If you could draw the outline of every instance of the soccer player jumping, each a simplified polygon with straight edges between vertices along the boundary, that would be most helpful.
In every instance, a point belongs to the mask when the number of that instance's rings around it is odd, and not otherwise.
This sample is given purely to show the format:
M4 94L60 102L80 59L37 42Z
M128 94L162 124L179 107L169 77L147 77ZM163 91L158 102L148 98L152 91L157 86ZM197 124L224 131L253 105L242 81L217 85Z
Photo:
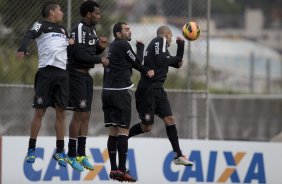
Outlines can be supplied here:
M27 163L35 163L36 140L42 123L42 119L45 114L47 108L51 106L55 108L56 116L55 126L56 132L56 152L54 155L54 159L58 161L58 164L65 167L67 165L65 161L66 156L64 153L65 118L65 108L67 107L69 94L69 76L66 70L68 37L67 33L64 27L60 26L58 23L62 21L63 13L58 3L54 1L48 1L43 6L42 11L43 21L36 22L31 30L27 31L19 48L17 54L18 58L23 58L27 54L27 47L30 40L35 39L37 44L39 57L38 66L38 70L35 77L35 85L34 83L35 94L33 104L35 111L34 116L31 123L31 127L28 151L26 158ZM70 38L69 43L74 42Z
M121 181L135 182L136 178L132 177L126 168L126 161L128 149L128 134L131 118L131 96L129 90L134 86L130 79L132 72L132 68L137 70L147 77L153 77L154 71L149 68L142 65L141 62L143 58L144 45L140 42L137 42L137 53L136 55L128 42L131 40L131 31L129 25L123 22L119 22L114 25L113 32L115 40L110 44L108 53L109 65L104 68L104 75L102 97L105 125L109 130L109 135L107 145L111 166L110 179ZM116 158L117 152L119 161L117 166Z
M98 37L96 33L96 25L101 21L100 6L97 2L91 1L84 1L80 7L80 13L82 18L80 22L73 27L71 34L71 36L74 40L74 44L68 47L68 62L67 69L69 73L70 81L70 93L69 108L74 111L69 128L68 158L67 162L75 169L82 172L85 168L89 170L94 170L93 166L89 161L86 155L86 143L88 131L89 121L91 113L91 107L93 96L93 79L89 72L89 70L97 64L107 65L108 59L99 56L104 50L107 45L107 39L104 37Z
M167 94L163 87L170 66L177 68L180 68L182 65L182 61L184 50L184 41L181 37L177 37L176 42L178 46L176 56L171 56L167 48L169 47L172 41L172 32L168 26L160 26L157 30L157 35L149 44L145 52L144 61L144 66L151 68L156 72L153 78L149 78L144 75L142 75L140 80L135 94L136 100L136 105L139 116L142 122L134 125L130 128L129 133L129 138L131 137L151 130L154 122L154 115L158 115L164 122L166 127L166 132L169 140L175 153L175 156L173 160L173 164L180 165L191 166L194 164L185 157L182 153L180 149L178 137L174 117L172 113L171 107L168 99Z

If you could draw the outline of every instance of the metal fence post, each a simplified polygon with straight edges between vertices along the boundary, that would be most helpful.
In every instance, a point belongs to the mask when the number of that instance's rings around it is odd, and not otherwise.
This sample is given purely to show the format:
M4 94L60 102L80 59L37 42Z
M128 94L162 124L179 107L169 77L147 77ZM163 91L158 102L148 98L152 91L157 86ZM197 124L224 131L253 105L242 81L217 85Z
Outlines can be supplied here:
M266 94L271 94L271 61L272 60L268 59L266 61Z
M255 71L255 61L254 54L252 51L250 54L250 69L249 73L250 71L249 76L249 92L252 93L254 92L254 87Z
M68 0L67 5L67 30L70 34L71 30L71 21L72 7L72 0Z
M206 114L205 121L206 128L205 131L205 139L209 139L209 120L209 47L210 49L209 44L210 33L209 24L210 20L211 6L211 1L209 0L207 0L207 33L206 37L207 45L206 63L206 109L205 116Z

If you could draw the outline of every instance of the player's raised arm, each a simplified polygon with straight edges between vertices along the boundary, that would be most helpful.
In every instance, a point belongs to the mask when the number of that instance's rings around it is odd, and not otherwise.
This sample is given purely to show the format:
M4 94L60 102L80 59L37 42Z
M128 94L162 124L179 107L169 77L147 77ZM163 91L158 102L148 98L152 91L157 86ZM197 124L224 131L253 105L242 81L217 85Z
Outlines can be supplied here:
M182 59L184 54L184 50L185 42L182 37L178 36L176 39L177 48L177 52L176 56L180 57Z
M17 51L17 57L22 58L23 58L25 54L26 56L28 53L28 47L30 40L34 39L42 34L42 28L43 30L42 23L38 22L35 22L31 30L27 31L22 40L20 46Z
M141 64L141 62L138 58L137 56L132 49L132 48L128 42L124 42L124 47L126 51L125 50L126 54L126 55L128 59L127 61L131 63L132 67L145 75L149 77L153 77L153 75L154 73L147 67Z
M169 66L175 64L176 64L181 61L182 58L181 58L177 56L173 56L167 55L168 51L167 48L170 44L170 40L169 38L171 37L169 33L164 31L164 32L159 33L154 42L154 47L155 51L154 52L156 59L156 64L161 67L164 66Z
M108 41L106 37L99 37L98 42L96 49L97 49L96 54L100 54L104 51L108 44Z
M143 61L144 51L144 44L141 40L137 40L136 44L137 52L136 50L137 55L136 53L139 62L140 62L141 65Z
M182 37L178 36L176 39L177 47L177 52L176 57L182 58L180 59L182 60L177 63L176 63L169 65L175 68L179 68L181 67L183 63L183 59L182 59L184 54L184 50L185 42Z

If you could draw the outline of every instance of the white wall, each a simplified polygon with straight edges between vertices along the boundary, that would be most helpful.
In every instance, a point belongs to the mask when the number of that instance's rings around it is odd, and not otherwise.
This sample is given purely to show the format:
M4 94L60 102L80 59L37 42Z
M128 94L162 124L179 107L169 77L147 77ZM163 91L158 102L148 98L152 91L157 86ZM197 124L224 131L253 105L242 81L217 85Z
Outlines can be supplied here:
M268 183L273 184L282 182L282 176L280 172L282 169L282 144L275 143L224 141L209 141L179 140L183 153L188 154L189 159L196 164L192 167L176 166L171 163L173 155L171 151L170 144L167 139L137 138L133 138L129 140L128 167L134 176L137 176L137 183L147 184L186 183L264 183ZM51 159L55 144L55 137L39 137L37 144L38 148L37 153L39 155L34 165L26 164L24 160L27 148L28 137L2 137L2 184L31 183L68 183L82 183L86 184L90 183L119 183L108 180L108 174L110 169L108 156L106 151L107 137L88 137L87 154L92 156L91 162L94 163L95 170L93 172L85 171L81 173L76 172L69 166L66 168L58 166L56 162Z

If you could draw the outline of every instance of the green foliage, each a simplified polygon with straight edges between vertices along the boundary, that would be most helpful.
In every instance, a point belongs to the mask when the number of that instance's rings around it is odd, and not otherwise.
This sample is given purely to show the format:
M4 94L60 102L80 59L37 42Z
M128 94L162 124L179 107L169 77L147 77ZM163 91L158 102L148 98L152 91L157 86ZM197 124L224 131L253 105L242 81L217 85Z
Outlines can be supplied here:
M101 16L101 20L100 24L97 28L98 35L103 36L109 38L110 38L112 32L111 29L111 25L113 25L116 21L121 19L121 18L120 14L116 14L114 15L116 4L115 6L116 2L113 0L109 0L105 1L98 1L99 5L100 3Z
M1 0L0 7L0 25L2 24L6 27L12 30L10 34L5 36L0 35L0 44L1 42L0 51L0 83L10 83L14 84L18 83L25 84L32 84L34 80L34 76L37 70L37 51L36 46L34 41L31 42L28 49L29 55L22 60L16 58L16 51L26 31L30 29L33 23L38 20L42 19L41 14L41 10L43 3L47 0L42 1L28 0L23 1L21 0ZM102 0L98 3L100 3L102 15L102 21L100 26L98 26L98 35L109 37L111 32L110 26L117 20L122 17L122 13L116 14L111 14L118 11L115 11L115 1L113 0L102 1ZM72 1L72 25L80 21L81 19L79 12L80 4L84 1ZM67 1L59 1L59 2L64 13L64 18L62 25L66 26L67 18Z
M165 88L170 89L188 89L188 77L186 76L180 75L179 72L169 72L168 75L164 85ZM205 90L206 88L206 84L203 82L199 80L191 78L191 90Z
M5 84L33 84L34 80L34 77L37 70L37 57L35 56L26 56L26 58L22 59L17 58L16 55L16 51L12 49L7 49L6 47L5 51L1 46L0 49L6 52L1 52L0 57L0 83Z
M172 72L174 73L169 73L165 82L164 87L168 89L187 89L187 81L184 77L180 76L177 72Z
M95 87L100 86L104 85L103 84L103 74L101 73L96 73L91 77L93 78L93 82Z
M266 16L270 14L273 9L279 9L280 6L281 8L281 0L257 0L253 1L239 0L211 0L211 12L214 13L223 15L238 14L243 14L244 10L247 8L258 8L263 10Z
M1 37L0 42L4 43L8 45L18 44L19 43L21 38L19 36L24 34L27 30L31 28L33 23L41 17L40 11L41 12L42 1L26 0L23 2L25 2L25 6L18 6L23 4L22 0L1 0L0 7L2 22L5 26L12 29L12 31L6 38L2 38Z
M242 14L243 12L243 8L242 4L236 3L236 1L224 0L212 0L211 7L211 11L215 13L224 14Z
M218 88L210 88L209 91L210 93L215 94L244 94L241 92L225 88L220 89Z

